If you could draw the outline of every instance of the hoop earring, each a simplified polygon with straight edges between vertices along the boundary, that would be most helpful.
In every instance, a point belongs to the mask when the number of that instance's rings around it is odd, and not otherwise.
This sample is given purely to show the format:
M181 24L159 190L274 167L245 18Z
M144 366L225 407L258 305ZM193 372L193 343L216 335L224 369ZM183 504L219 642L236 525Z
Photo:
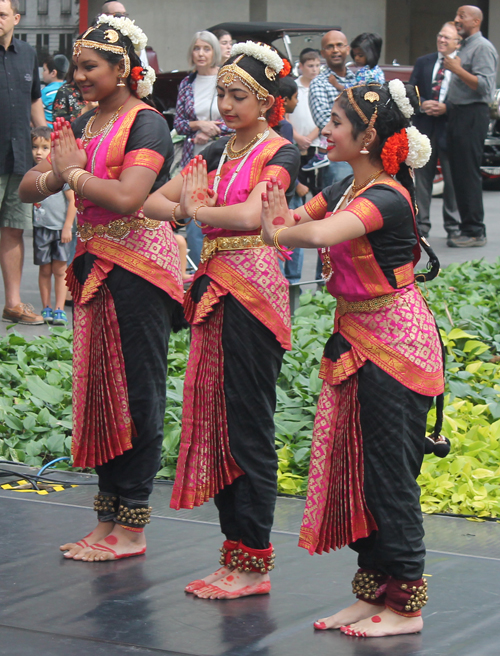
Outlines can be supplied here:
M118 83L117 82L117 87L125 87L126 85L124 81L124 78L120 77Z
M261 108L260 113L260 115L257 120L259 121L263 121L265 122L267 120L264 115L265 113Z

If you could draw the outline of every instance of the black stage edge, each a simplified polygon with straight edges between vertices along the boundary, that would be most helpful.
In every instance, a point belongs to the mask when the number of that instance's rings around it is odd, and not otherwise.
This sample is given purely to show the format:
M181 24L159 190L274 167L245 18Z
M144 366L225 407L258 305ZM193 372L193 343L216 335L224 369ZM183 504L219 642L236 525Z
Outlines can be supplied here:
M44 496L0 490L0 655L5 656L156 656L397 656L498 656L500 650L497 630L500 623L500 527L498 523L476 523L462 519L432 516L425 517L428 553L426 574L429 578L430 600L424 611L425 631L416 635L375 639L350 638L335 631L314 632L313 621L353 602L350 583L356 568L354 553L347 549L313 558L296 544L304 502L296 499L279 498L273 540L277 555L271 595L228 601L201 600L182 592L186 583L217 567L221 537L215 509L211 503L192 511L175 512L169 509L170 485L156 485L152 502L155 516L147 531L148 555L116 562L86 563L65 560L57 549L60 543L78 539L91 529L95 520L91 507L95 486L81 486Z

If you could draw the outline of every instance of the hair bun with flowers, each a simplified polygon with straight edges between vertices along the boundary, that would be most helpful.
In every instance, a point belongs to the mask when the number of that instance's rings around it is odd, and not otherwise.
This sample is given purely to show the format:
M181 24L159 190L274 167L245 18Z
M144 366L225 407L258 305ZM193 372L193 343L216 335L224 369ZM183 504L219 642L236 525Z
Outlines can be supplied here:
M284 66L284 61L280 56L276 50L267 44L254 42L249 40L249 41L238 43L233 45L231 51L231 56L242 54L252 57L263 63L277 74L281 74Z
M124 36L129 38L133 46L136 53L140 54L142 50L146 47L148 39L142 29L135 25L135 21L125 17L118 17L102 14L97 18L96 25L106 24L109 25L119 32Z
M132 43L135 53L139 56L146 46L148 39L142 29L135 25L135 21L125 17L116 17L104 14L101 14L96 21L96 25L109 25L119 32L123 36L129 38ZM149 96L152 92L154 83L156 79L156 73L152 67L134 66L130 74L131 78L130 87L140 99Z
M392 176L398 173L401 163L405 162L410 168L422 168L429 160L432 150L429 138L418 131L416 127L410 126L390 136L385 143L381 153L381 158L385 172Z

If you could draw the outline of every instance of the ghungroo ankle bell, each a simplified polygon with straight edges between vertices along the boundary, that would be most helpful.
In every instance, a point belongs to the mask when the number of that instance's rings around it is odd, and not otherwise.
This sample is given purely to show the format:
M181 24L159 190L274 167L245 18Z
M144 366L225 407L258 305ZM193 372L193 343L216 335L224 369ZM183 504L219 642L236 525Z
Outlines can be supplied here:
M415 581L410 581L396 580L391 578L387 584L386 595L386 606L398 614L406 616L415 616L421 614L421 610L426 604L428 600L427 589L427 579L423 578Z
M101 492L94 496L94 509L98 514L99 521L111 521L116 514L118 507L118 496L111 493Z
M122 498L120 503L115 521L116 523L138 528L143 528L149 523L152 511L152 507L140 505L141 502L132 502L129 500L125 500Z
M222 566L226 566L231 567L231 563L233 552L238 546L238 542L230 540L225 540L222 547L220 549L221 555L218 563Z
M389 577L386 575L375 570L367 570L360 568L356 573L352 583L352 590L359 600L376 605L384 605L384 600L387 583Z
M274 569L275 553L272 544L266 549L261 550L248 548L240 541L237 546L232 552L230 564L239 571L252 572L257 572L262 574L266 574Z

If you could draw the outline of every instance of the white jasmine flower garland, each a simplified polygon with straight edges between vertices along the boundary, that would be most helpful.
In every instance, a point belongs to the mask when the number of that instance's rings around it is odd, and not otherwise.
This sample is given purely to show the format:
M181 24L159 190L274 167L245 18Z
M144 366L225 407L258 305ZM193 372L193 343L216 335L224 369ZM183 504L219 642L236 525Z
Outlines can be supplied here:
M410 168L422 168L429 160L432 150L429 138L423 134L422 135L416 127L412 126L405 129L406 131L408 142L409 152L405 162Z
M138 55L146 47L148 39L142 29L135 25L135 21L125 17L117 17L101 14L97 20L97 25L108 24L117 30L124 36L129 37L133 45L135 51Z
M398 79L389 81L388 86L390 94L392 98L404 116L408 119L414 114L414 110L409 100L406 95L406 90L402 81Z
M152 92L154 83L156 79L156 75L154 70L152 67L148 66L146 70L146 74L143 80L139 80L137 86L137 94L139 98L143 98L150 95Z
M232 46L231 52L231 56L242 54L253 57L273 69L276 73L280 73L284 65L283 61L279 55L269 47L261 45L249 40L245 43L238 43Z

